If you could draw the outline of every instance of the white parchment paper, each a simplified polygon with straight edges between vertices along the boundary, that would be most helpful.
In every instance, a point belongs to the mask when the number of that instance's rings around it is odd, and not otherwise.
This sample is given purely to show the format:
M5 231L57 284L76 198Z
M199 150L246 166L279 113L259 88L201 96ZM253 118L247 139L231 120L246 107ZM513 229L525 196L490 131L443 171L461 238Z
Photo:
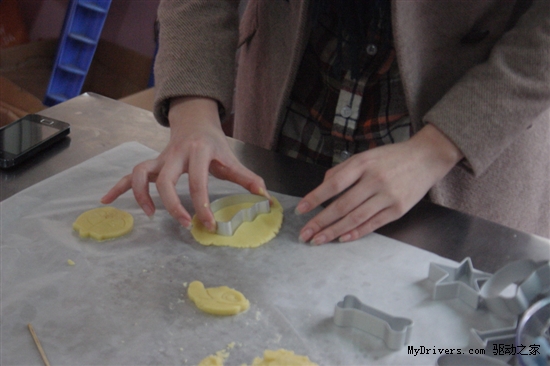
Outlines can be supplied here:
M71 224L82 211L100 206L99 198L138 162L154 157L157 153L137 143L126 143L27 189L1 203L1 313L0 364L5 365L40 365L41 361L27 328L32 323L52 365L195 365L205 357L223 349L229 349L226 365L249 364L266 349L285 348L307 356L321 365L435 365L438 355L410 355L406 347L396 353L387 349L381 340L360 331L335 326L332 321L335 304L351 293L371 306L393 315L412 318L414 325L410 346L428 348L436 352L442 348L466 350L470 328L489 329L505 325L485 311L475 311L458 300L431 301L431 285L426 279L430 262L455 263L431 253L376 234L345 244L336 243L313 247L298 242L298 231L312 215L297 216L292 212L299 198L273 193L283 204L285 217L281 232L276 239L257 249L238 249L202 246L165 211L153 184L150 189L158 210L151 220L140 210L129 191L112 205L134 214L135 228L131 233L117 240L101 242L80 239L72 230ZM247 312L231 317L219 317L201 313L187 298L185 285L198 279L208 287L225 285L241 291L252 303ZM212 178L209 186L212 199L244 190L232 184ZM178 191L185 207L192 208L185 175L178 184ZM68 258L76 263L68 266Z

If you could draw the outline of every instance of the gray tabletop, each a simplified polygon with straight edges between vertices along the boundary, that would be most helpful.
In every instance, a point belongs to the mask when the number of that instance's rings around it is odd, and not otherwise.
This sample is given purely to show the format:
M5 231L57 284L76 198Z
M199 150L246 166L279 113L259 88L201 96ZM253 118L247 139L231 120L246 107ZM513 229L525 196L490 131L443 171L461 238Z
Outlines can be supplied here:
M45 116L65 121L71 124L71 133L69 138L15 169L0 171L0 198L3 200L32 185L125 142L136 141L158 151L162 150L169 138L169 130L157 124L151 112L94 94L84 94L75 98L40 112ZM471 257L475 267L483 271L493 272L508 262L522 258L550 260L550 240L518 231L428 202L422 201L401 219L378 230L381 234L430 251L453 260L460 261L465 257ZM325 169L314 165L301 162L230 138L231 146L240 160L248 167L263 177L270 190L296 196L302 196L318 185L322 181Z

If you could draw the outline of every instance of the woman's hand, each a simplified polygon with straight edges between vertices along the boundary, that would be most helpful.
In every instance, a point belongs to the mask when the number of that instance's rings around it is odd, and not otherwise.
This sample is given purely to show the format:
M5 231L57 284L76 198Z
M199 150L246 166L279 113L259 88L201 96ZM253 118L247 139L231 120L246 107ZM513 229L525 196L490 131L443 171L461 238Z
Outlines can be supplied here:
M355 240L402 216L414 206L427 193L430 188L447 174L463 157L460 151L445 135L432 125L428 124L408 141L380 147L355 155L346 161L327 171L323 183L303 198L296 207L296 213L300 214L308 212L327 200L343 193L339 197L307 223L300 232L299 240L317 245L331 241L337 238L342 242Z
M100 200L105 204L111 203L119 196L132 188L136 201L148 216L154 215L155 207L149 192L149 183L154 181L165 208L183 227L191 228L191 216L181 203L175 188L177 181L182 174L189 173L189 189L196 215L208 230L214 231L216 226L214 217L209 207L209 199L207 187L209 172L217 178L231 181L244 187L252 193L269 197L263 179L244 167L237 159L230 148L220 124L217 102L208 98L183 97L172 101L168 117L171 130L169 143L156 159L148 160L136 165L131 174L124 177Z

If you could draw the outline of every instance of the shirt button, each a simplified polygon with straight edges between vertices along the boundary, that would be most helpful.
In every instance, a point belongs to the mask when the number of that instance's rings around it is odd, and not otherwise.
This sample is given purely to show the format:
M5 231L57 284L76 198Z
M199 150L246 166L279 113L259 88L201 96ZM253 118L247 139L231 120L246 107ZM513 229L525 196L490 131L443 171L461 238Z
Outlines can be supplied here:
M352 112L351 108L348 106L344 106L341 110L341 116L345 118L349 118L351 116Z
M340 152L340 157L341 161L344 161L348 159L351 155L350 151L344 150Z
M366 46L366 51L368 55L372 56L376 55L377 51L377 46L374 44L370 44Z

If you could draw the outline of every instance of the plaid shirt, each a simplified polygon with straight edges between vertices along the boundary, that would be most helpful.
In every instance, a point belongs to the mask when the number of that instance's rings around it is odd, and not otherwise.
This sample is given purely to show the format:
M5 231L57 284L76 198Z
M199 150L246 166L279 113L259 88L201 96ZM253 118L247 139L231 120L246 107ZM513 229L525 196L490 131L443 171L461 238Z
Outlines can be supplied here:
M377 11L370 22L366 36L366 46L359 51L358 69L358 77L352 78L352 64L341 55L349 55L352 46L349 35L344 32L339 34L337 8L333 8L321 13L308 42L287 107L276 150L288 156L329 167L338 164L353 154L386 144L403 141L410 137L411 129L392 41L389 8L387 12ZM341 47L340 54L337 47Z

